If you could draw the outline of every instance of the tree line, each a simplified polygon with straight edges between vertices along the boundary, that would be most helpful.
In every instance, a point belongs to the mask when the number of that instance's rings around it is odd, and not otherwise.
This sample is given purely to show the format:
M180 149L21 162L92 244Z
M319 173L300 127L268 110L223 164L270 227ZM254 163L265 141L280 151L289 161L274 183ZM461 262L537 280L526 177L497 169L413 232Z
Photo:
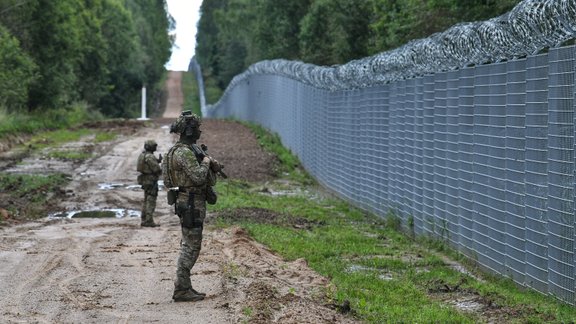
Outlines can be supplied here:
M56 109L64 109L78 102L85 103L90 109L112 117L131 117L139 110L141 87L145 86L150 89L150 99L157 100L160 85L165 73L164 65L170 57L173 40L169 33L174 27L174 20L168 15L165 0L0 0L0 108L10 113L32 113Z
M196 41L196 57L202 67L207 86L215 86L223 90L235 75L239 74L252 64L262 60L282 58L325 66L340 64L396 48L414 39L420 39L445 30L459 22L481 21L498 16L512 9L521 0L292 0L288 1L266 0L203 0Z

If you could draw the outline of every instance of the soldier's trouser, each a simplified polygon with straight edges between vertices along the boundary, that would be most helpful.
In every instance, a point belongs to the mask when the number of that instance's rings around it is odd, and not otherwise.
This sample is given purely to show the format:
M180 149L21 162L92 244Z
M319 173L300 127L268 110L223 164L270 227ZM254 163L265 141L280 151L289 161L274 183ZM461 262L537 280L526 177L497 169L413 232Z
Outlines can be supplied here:
M192 288L191 279L190 280L191 271L197 260L201 249L202 235L202 228L194 228L190 229L182 227L182 232L181 251L178 259L176 277L175 290L186 290Z
M192 288L191 279L190 280L191 271L197 260L200 253L202 240L203 223L206 211L205 208L205 201L201 197L197 197L194 199L197 212L194 215L199 218L195 220L192 226L188 227L182 226L181 228L182 232L181 249L177 264L176 280L175 285L175 290L186 290ZM185 213L189 212L185 203L183 203L179 198L178 207L178 214L182 222Z
M146 186L141 186L144 190L144 201L142 210L141 215L141 224L149 224L154 223L153 216L156 206L156 202L158 194L158 185L156 182L154 185Z

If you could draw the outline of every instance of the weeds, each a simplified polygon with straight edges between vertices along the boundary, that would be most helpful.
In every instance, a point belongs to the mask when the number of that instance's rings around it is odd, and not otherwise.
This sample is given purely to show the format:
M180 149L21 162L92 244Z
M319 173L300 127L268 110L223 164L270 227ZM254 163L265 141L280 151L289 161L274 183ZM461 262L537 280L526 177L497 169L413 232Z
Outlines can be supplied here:
M247 276L247 270L242 268L238 265L234 263L228 263L223 266L222 271L224 275L227 279L232 281L236 281L243 277Z
M43 149L49 147L54 147L62 144L68 142L74 141L78 141L81 137L86 136L92 133L90 130L84 129L62 129L58 130L42 132L37 133L27 144L28 146L38 150Z
M49 157L58 159L67 160L71 160L80 161L85 160L91 157L93 155L90 153L85 152L69 151L53 151L48 154Z
M310 185L314 184L313 178L308 175L303 169L298 158L282 145L280 137L276 134L271 134L264 128L258 125L243 123L248 127L249 127L256 136L261 146L266 150L274 154L278 159L280 163L279 169L277 175L293 180L305 185Z
M0 173L0 208L6 209L14 218L33 218L45 212L46 204L54 192L58 193L60 188L71 180L66 174L36 175L19 175Z
M112 132L98 132L95 137L94 143L98 143L110 141L113 141L117 136L117 134Z
M60 129L58 130L42 132L32 137L26 146L36 151L43 150L49 148L58 148L49 150L44 153L47 157L56 159L81 161L92 157L92 151L93 147L90 145L74 149L63 149L61 144L83 140L86 140L87 142L100 143L107 141L111 141L116 138L117 134L113 132L85 129Z
M185 95L184 96L184 102L183 106L186 107L182 110L190 110L197 115L201 116L201 112L199 92L198 87L195 76L194 72L182 72L182 91Z
M98 113L88 112L87 105L78 103L67 109L50 110L44 113L36 113L33 115L22 113L9 113L5 110L0 110L0 137L7 135L20 133L31 134L36 134L41 131L67 128L73 126L78 125L87 120L100 120L104 118Z

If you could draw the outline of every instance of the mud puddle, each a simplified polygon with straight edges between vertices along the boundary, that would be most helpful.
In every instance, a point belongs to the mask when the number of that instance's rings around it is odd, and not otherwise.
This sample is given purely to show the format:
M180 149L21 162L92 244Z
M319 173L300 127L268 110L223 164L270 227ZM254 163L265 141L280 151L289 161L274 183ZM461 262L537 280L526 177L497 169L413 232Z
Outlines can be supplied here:
M101 190L113 190L118 189L133 190L138 191L136 190L141 190L141 185L135 184L114 183L110 183L106 182L107 183L99 183L97 187ZM158 183L159 190L163 190L164 188L164 184L163 180L159 180Z
M128 209L103 209L101 210L83 210L63 212L55 213L48 216L49 219L57 219L66 218L70 219L75 218L124 218L141 217L141 211L134 210Z

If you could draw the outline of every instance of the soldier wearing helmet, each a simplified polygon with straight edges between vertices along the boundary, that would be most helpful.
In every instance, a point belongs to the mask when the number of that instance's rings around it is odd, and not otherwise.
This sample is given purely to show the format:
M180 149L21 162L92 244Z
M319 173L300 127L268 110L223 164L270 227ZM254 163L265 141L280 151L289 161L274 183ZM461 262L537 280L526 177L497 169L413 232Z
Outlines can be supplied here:
M189 111L184 111L181 115L171 126L170 132L181 135L179 141L170 149L162 166L164 181L167 188L177 188L175 206L176 212L180 219L182 235L181 242L181 251L178 259L175 286L173 297L174 301L198 301L204 299L205 295L193 289L190 277L192 268L196 262L201 248L203 225L206 213L206 189L216 184L216 175L212 169L217 162L207 156L199 156L195 155L196 142L200 137L201 133L200 129L201 121L199 117Z
M144 150L139 156L137 162L137 171L139 172L138 181L144 191L144 201L141 214L141 227L154 227L160 226L153 221L153 216L156 206L156 202L158 194L158 179L162 172L160 166L162 159L162 154L157 159L154 155L158 145L154 140L146 140L144 146Z

